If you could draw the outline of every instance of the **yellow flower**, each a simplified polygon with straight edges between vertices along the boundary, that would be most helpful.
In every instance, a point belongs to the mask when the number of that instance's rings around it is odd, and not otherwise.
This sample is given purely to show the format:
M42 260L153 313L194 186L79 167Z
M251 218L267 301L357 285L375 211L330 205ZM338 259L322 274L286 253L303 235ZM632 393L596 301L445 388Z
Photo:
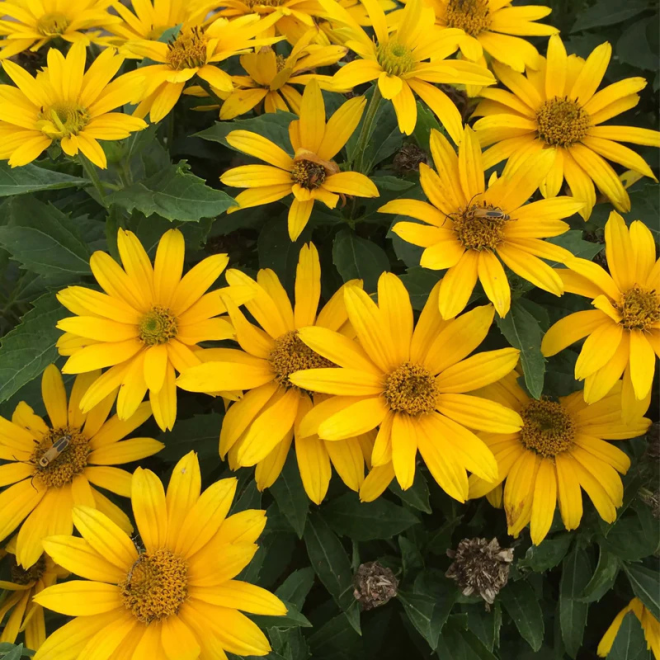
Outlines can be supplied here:
M74 510L74 524L82 537L52 536L45 542L49 553L56 562L85 580L69 581L43 590L34 600L45 608L76 618L53 633L35 654L35 660L72 660L76 658L180 658L206 660L225 657L225 651L242 656L264 656L271 650L268 641L257 625L239 611L272 616L286 615L286 607L276 596L258 586L232 579L250 562L257 549L256 541L266 522L263 511L249 510L227 517L236 489L236 479L223 479L202 492L198 458L192 451L175 466L166 494L159 478L151 471L138 468L133 476L132 505L142 547L137 547L128 535L101 512L81 505Z
M289 126L289 137L295 153L293 158L271 141L257 134L243 130L231 131L226 140L235 149L269 163L269 165L247 165L228 170L219 179L228 186L249 188L235 197L241 209L278 201L291 193L295 196L287 215L290 240L295 241L306 226L311 214L315 200L321 201L330 208L335 208L341 195L351 195L361 197L378 197L379 193L373 182L362 174L350 171L340 172L337 164L331 160L344 146L359 123L366 103L364 96L348 100L337 110L326 124L324 103L319 84L313 79L305 88L300 109L300 119L292 121Z
M640 221L634 221L629 228L618 213L612 211L605 228L606 255L609 273L597 264L584 259L574 258L566 262L567 269L560 269L556 271L562 279L566 291L590 298L595 309L570 314L553 325L544 336L541 349L545 356L552 356L575 342L587 337L575 366L575 378L585 380L584 397L588 403L593 403L605 397L623 374L622 407L625 421L644 414L649 407L655 367L655 357L660 355L660 260L656 260L656 249L652 232Z
M500 473L496 483L487 483L474 474L470 478L470 498L482 497L504 482L504 506L507 517L509 533L516 537L529 522L532 542L537 545L541 543L550 529L558 501L562 519L567 531L579 527L583 512L581 488L585 490L602 518L610 524L616 519L616 508L622 505L623 485L618 473L625 474L630 466L630 460L624 452L603 440L623 440L643 435L652 421L638 416L628 425L621 421L621 383L617 384L608 397L595 404L586 404L580 391L555 401L531 399L517 383L518 374L514 372L502 380L481 390L479 394L518 412L524 421L520 431L507 435L488 433L480 436L494 453Z
M377 498L395 476L402 489L408 489L413 483L418 449L435 480L452 497L464 502L468 493L467 468L491 482L497 478L497 466L492 454L470 429L514 434L523 424L518 414L496 403L465 394L501 378L515 367L519 352L513 348L484 352L468 357L483 341L492 323L494 309L490 305L477 308L454 320L444 321L438 311L438 286L433 288L415 329L410 298L401 280L392 273L383 273L378 282L378 305L360 288L346 285L344 295L348 318L357 335L358 342L324 327L301 328L298 332L300 338L312 351L339 368L312 367L292 374L289 379L298 387L335 396L316 406L302 422L303 435L314 432L324 440L337 441L379 428L372 455L373 468L360 490L360 499L368 501Z
M420 167L420 183L430 203L408 199L393 200L381 208L380 212L405 215L427 223L397 222L392 231L406 241L425 248L421 258L421 266L435 270L448 269L441 283L439 299L440 311L444 318L453 318L465 308L478 278L487 296L502 317L508 313L511 300L510 286L500 259L515 273L539 287L556 295L563 295L561 278L539 258L562 262L573 256L565 249L540 239L563 234L570 226L561 220L577 212L584 203L565 197L525 204L549 169L553 157L551 153L538 154L526 167L507 166L500 178L494 181L486 189L481 150L472 130L467 126L457 154L447 139L434 129L431 134L431 152L437 172L422 163Z
M551 8L543 6L511 6L511 0L432 0L438 24L443 27L460 29L462 33L458 42L462 55L472 61L479 61L483 56L484 51L494 59L520 72L524 71L527 66L537 70L542 63L542 59L535 47L519 36L548 36L558 33L558 28L534 22L551 14Z
M228 264L227 254L218 254L205 258L182 277L185 247L183 236L179 230L169 230L161 237L153 265L138 238L132 232L119 229L118 246L123 268L107 253L96 251L90 259L91 270L104 293L78 286L70 286L58 293L58 300L76 316L63 319L56 326L66 332L58 341L59 354L70 356L63 368L63 373L85 373L92 370L110 367L89 389L79 402L86 413L119 386L117 409L119 419L128 419L137 410L148 389L155 420L163 430L172 428L176 420L177 406L175 372L200 363L194 352L199 342L232 338L235 333L226 318L216 318L226 310L219 291L207 292Z
M0 467L0 486L10 486L0 494L0 539L4 539L23 523L17 537L16 546L17 561L25 568L32 566L43 553L42 540L49 535L72 533L72 507L82 504L102 510L124 529L131 531L130 523L121 510L90 484L126 497L130 496L131 474L112 466L134 461L153 455L162 449L163 444L149 438L136 438L120 442L151 416L149 403L142 404L129 419L121 421L115 416L107 420L116 396L114 389L107 392L103 400L86 412L80 410L79 403L101 374L98 370L76 377L68 403L60 371L52 364L44 372L42 379L43 400L50 422L49 426L24 402L19 403L10 422L0 416L0 459L8 462Z
M23 631L25 638L25 646L35 651L45 640L45 625L42 607L33 602L33 597L62 578L67 577L69 573L55 564L45 552L30 568L26 569L17 564L15 557L16 549L16 536L9 541L6 547L10 563L10 581L0 580L0 589L11 592L0 605L0 621L9 613L4 629L0 635L0 643L15 643L18 635Z
M176 382L184 390L211 393L223 390L249 390L241 400L231 405L224 419L220 437L220 454L223 458L229 453L230 468L256 465L256 479L259 489L270 487L278 477L285 462L295 432L295 449L302 480L310 499L318 503L324 498L330 479L330 461L348 487L357 492L364 478L364 461L362 447L368 446L369 438L347 437L345 442L324 443L311 433L300 435L300 420L313 407L310 393L294 385L289 378L290 374L302 368L330 365L328 361L305 346L298 337L299 328L314 326L331 331L349 332L342 287L317 314L321 288L320 264L316 248L311 243L301 248L295 283L295 307L291 303L275 272L267 269L259 271L256 282L239 271L229 270L226 275L230 287L249 288L254 296L244 304L261 327L251 324L231 301L227 301L240 349L208 349L199 354L205 364L186 370Z
M406 5L394 30L389 31L385 14L377 0L362 0L372 20L377 39L375 43L342 6L328 0L321 0L331 19L345 24L350 31L350 40L345 43L361 57L342 67L334 76L337 86L350 88L374 80L378 80L378 88L383 97L392 101L397 117L400 131L409 135L413 132L417 121L416 93L437 116L455 142L459 144L463 130L461 114L448 96L432 83L490 85L496 82L489 70L482 66L462 60L443 61L446 57L455 51L460 31L436 27L433 9L425 4L424 0L410 0Z
M232 119L255 108L263 101L265 113L274 113L278 110L291 111L299 115L303 96L291 85L305 85L313 79L322 84L324 88L333 88L330 77L317 75L309 72L318 67L334 64L346 54L347 48L340 46L327 46L309 45L317 32L312 28L297 42L287 58L277 55L271 47L263 47L256 52L240 56L241 65L248 75L231 77L237 88L225 100L220 111L220 120Z
M143 76L147 82L143 99L135 111L136 116L145 118L148 113L152 122L159 122L170 112L180 97L186 82L197 76L222 92L230 92L234 89L231 76L215 64L248 49L278 41L274 38L253 38L273 24L275 15L261 20L254 14L229 21L221 17L207 27L200 25L184 25L175 40L165 43L145 39L126 42L125 49L134 56L152 60L158 64L141 67L133 73L137 76Z
M654 179L654 174L642 157L619 142L660 147L660 132L641 128L600 124L636 106L639 100L638 92L646 86L646 80L639 77L622 80L597 91L609 64L612 50L609 42L596 47L586 61L574 55L568 56L560 37L555 35L549 39L547 60L536 73L528 73L526 77L496 62L492 65L498 78L510 91L487 89L480 94L486 99L478 106L476 114L484 116L474 124L482 146L494 145L484 153L484 165L487 170L506 158L522 159L549 147L556 148L557 157L541 188L544 197L554 197L559 193L565 178L573 196L587 202L580 214L587 220L596 201L595 184L620 212L630 210L629 196L615 171L607 161L612 161Z
M647 642L647 649L652 651L655 660L660 660L660 623L638 598L633 598L630 602L615 618L602 639L598 647L597 652L600 657L607 657L610 651L621 626L624 618L629 612L633 612L635 616L640 622L643 629L645 638Z
M121 37L122 41L127 41L145 39L158 41L164 32L179 25L199 25L213 8L217 6L216 0L170 0L164 3L157 0L141 0L133 3L131 8L126 7L120 0L113 0L112 6L124 21L107 28L113 33Z
M109 29L115 24L120 22L119 18L106 11L112 0L68 0L64 3L60 0L4 0L0 9L0 46L0 59L5 59L27 50L36 51L52 40L60 38L71 43L81 43L84 47L98 39L99 32L85 34L91 28Z
M142 93L143 81L139 75L131 76L123 75L110 82L123 63L123 58L110 49L106 49L85 72L86 50L82 43L75 43L65 58L59 51L51 48L48 53L48 67L34 78L20 66L10 61L3 62L4 70L17 86L0 85L0 160L8 159L12 167L26 165L34 160L56 140L67 155L73 156L81 152L98 167L105 168L107 163L105 153L97 140L118 140L126 138L134 131L142 130L146 125L143 120L124 114L111 111L127 103L136 101Z

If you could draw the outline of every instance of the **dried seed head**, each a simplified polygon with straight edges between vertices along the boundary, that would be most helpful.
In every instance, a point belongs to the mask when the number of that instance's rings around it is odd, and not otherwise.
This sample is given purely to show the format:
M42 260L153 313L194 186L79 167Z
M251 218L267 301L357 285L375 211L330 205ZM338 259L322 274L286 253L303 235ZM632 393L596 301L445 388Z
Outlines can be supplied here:
M354 577L354 596L360 603L365 611L384 605L397 595L398 581L391 569L383 567L379 562L375 561L362 564L359 568Z
M513 548L501 549L496 537L490 541L484 538L475 538L461 540L456 549L447 551L447 555L454 560L446 573L447 577L455 580L464 595L469 596L476 593L486 602L486 609L493 603L496 596L508 581L510 564L513 560L514 552Z
M420 163L428 163L428 157L425 151L413 144L405 144L395 156L393 160L393 166L397 174L404 175L409 173L418 171Z

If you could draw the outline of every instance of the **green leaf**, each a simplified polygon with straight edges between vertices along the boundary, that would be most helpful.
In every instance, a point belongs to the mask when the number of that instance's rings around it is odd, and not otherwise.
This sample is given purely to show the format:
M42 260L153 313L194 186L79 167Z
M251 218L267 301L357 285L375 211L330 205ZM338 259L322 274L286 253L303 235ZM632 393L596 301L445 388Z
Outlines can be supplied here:
M317 628L309 638L309 643L312 650L312 659L317 660L329 658L335 660L351 658L361 658L363 652L362 641L359 635L350 624L346 616L342 614L331 619Z
M390 491L397 495L401 500L410 506L418 510L428 514L432 514L432 509L430 505L430 493L426 478L422 470L417 468L413 485L407 490L403 491L395 479L389 486Z
M589 604L577 600L584 591L592 573L590 562L585 550L576 547L564 560L562 564L562 575L560 585L560 592L559 607L561 631L566 650L570 657L575 658L582 644L588 613Z
M620 559L601 546L598 563L595 571L585 588L578 599L582 602L591 602L598 601L607 593L612 589L621 565Z
M278 597L294 604L298 609L302 609L307 596L313 585L315 580L315 575L314 570L310 567L297 570L290 574L275 592Z
M647 649L647 644L642 626L640 622L633 612L628 612L625 616L620 627L610 651L607 656L608 660L648 660L650 657L650 653Z
M438 641L442 627L437 624L433 619L435 607L435 602L432 597L422 594L407 593L399 590L397 597L403 606L408 619L433 650L437 649Z
M70 314L57 300L54 293L47 293L34 301L32 309L22 318L22 322L0 340L0 402L7 400L22 387L33 379L40 377L46 367L57 360L58 354L55 344L62 333L55 326L59 320Z
M309 516L304 535L304 539L311 565L325 587L341 610L346 613L350 624L356 632L360 633L359 611L357 609L357 602L353 595L353 577L349 558L341 542L322 517L320 513L316 513Z
M368 541L380 539L388 539L419 523L417 516L409 510L381 498L373 502L365 503L360 502L357 494L351 492L329 502L324 508L324 518L334 531L357 541Z
M443 128L439 122L435 114L424 104L419 101L417 103L417 120L413 134L413 136L419 147L429 152L430 148L430 138L431 130L434 129L444 134L446 134Z
M281 474L270 489L282 514L287 518L299 538L303 537L309 509L309 500L303 486L294 453L290 452Z
M660 620L660 591L658 587L660 583L660 574L641 565L635 564L624 565L624 569L627 575L634 593L638 597L657 620Z
M196 451L203 467L204 462L212 459L217 461L219 454L219 435L223 419L223 415L216 413L206 413L204 414L196 415L189 419L179 420L172 431L161 433L157 439L164 443L165 447L158 455L161 459L172 463L176 462L191 451Z
M259 491L255 480L254 479L249 482L240 495L234 502L230 510L230 514L232 515L239 512L252 509L261 509L262 493Z
M648 507L642 503L634 505L610 527L603 544L609 551L626 561L635 561L640 560L656 552L660 544L660 530Z
M268 113L249 119L242 119L224 122L217 122L211 127L194 135L209 141L218 142L231 149L236 150L227 143L226 137L231 131L241 130L255 133L271 141L289 153L293 152L289 138L288 126L291 122L298 119L297 115L280 111L276 113Z
M30 657L34 656L35 652L24 648L23 644L15 645L7 643L0 643L0 654L3 660L18 660L22 657Z
M524 580L516 582L510 582L500 593L500 600L504 608L512 619L521 635L529 644L535 652L541 648L544 636L544 626L543 615L536 595L531 585Z
M441 272L429 270L418 266L407 268L406 273L400 276L401 281L403 282L410 295L412 305L415 310L421 311L425 305L431 291L441 278Z
M343 229L336 235L333 245L332 255L333 261L344 282L354 279L362 279L364 283L364 288L368 293L376 290L379 276L384 272L390 270L389 260L384 250L372 242L359 237L349 229Z
M281 598L288 610L286 616L275 616L255 615L251 617L261 628L281 628L304 627L313 627L307 618L301 613L296 605Z
M50 170L31 164L15 168L11 168L5 160L0 165L0 197L4 197L44 191L75 187L81 187L89 184L86 179Z
M129 211L138 210L147 217L155 214L172 221L198 221L204 218L214 218L225 212L230 207L236 205L233 199L223 191L207 186L204 180L190 173L187 164L183 161L177 165L172 165L167 171L159 173L143 181L132 185L107 196L107 204L116 204Z
M535 572L544 572L557 566L562 560L567 553L573 539L571 534L566 533L564 534L559 534L551 538L547 538L538 546L531 545L526 552L525 557L518 562L518 568L529 568Z
M480 604L471 608L468 612L468 628L482 643L489 651L493 651L495 647L499 645L500 630L502 623L502 616L500 603L496 602L490 611L486 611Z
M446 626L440 637L437 652L437 656L442 660L497 660L496 656L469 630L464 630L458 626L453 624Z
M658 24L658 14L649 19L643 19L632 24L623 32L617 41L615 50L617 55L621 62L642 69L653 71L658 69L659 65L657 52L653 52L648 36L650 30L655 30Z
M45 204L32 197L22 197L9 199L2 207L2 212L6 222L0 229L0 245L27 269L38 274L46 276L59 276L69 274L75 276L92 274L89 266L90 250L87 242L82 237L77 220L70 218L51 205ZM103 235L103 224L93 223L98 225L97 238Z
M573 33L603 26L618 24L641 13L650 7L647 0L629 0L623 4L618 0L598 0L595 4L584 11L579 15L571 31Z
M496 316L498 327L511 346L520 350L520 360L522 367L526 386L531 396L537 399L542 396L545 372L545 359L541 353L540 347L543 334L537 319L531 314L517 301L513 301L509 312L503 319Z
M408 600L408 608L404 602L409 619L434 650L437 646L440 635L460 594L455 583L436 570L428 570L419 573L414 583L414 592L410 594L404 594L404 598ZM403 601L399 592L399 599Z

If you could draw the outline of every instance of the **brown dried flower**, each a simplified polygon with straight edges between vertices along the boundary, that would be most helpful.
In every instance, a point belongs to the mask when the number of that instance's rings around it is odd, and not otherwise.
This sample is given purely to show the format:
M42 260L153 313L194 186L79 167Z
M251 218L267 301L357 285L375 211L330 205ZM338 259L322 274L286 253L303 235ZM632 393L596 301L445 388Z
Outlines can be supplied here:
M398 581L392 570L383 566L378 561L361 564L354 577L354 596L360 603L365 611L382 606L397 595Z
M411 172L418 171L420 163L428 163L428 158L427 153L422 149L411 143L402 146L400 150L395 156L393 160L393 167L396 173L400 175L405 175Z

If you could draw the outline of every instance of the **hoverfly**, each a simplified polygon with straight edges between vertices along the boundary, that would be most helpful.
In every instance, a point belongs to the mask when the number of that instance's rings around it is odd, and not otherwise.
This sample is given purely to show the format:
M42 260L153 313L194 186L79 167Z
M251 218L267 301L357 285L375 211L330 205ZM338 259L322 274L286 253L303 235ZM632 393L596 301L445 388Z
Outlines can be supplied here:
M63 435L56 439L51 447L43 454L39 460L39 467L45 468L63 453L69 446L71 442L71 435Z

